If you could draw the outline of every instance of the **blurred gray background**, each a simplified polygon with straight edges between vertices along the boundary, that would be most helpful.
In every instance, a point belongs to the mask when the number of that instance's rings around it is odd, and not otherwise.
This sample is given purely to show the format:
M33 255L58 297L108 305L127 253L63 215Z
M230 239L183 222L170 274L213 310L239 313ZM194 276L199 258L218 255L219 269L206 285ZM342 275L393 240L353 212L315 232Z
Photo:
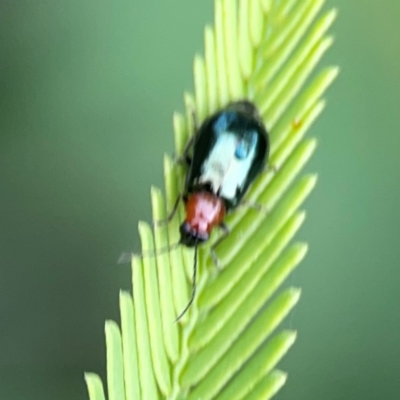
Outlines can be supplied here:
M1 2L0 12L0 400L88 399L82 371L96 371L105 377L104 319L118 319L118 288L130 288L130 268L115 265L121 250L138 248L137 220L150 220L149 186L162 184L162 154L173 150L171 117L173 110L183 110L182 91L192 88L192 61L195 52L203 49L203 26L212 21L213 3L200 0L167 2L135 1L22 0ZM399 289L400 157L400 2L331 0L327 6L339 8L339 18L332 31L336 37L335 45L323 62L341 66L341 75L328 94L328 108L309 134L319 137L319 148L307 170L319 172L319 185L306 205L308 219L298 238L310 242L310 253L290 282L303 288L302 300L288 322L299 331L298 342L280 366L289 372L289 382L276 398L281 400L400 399L400 293Z

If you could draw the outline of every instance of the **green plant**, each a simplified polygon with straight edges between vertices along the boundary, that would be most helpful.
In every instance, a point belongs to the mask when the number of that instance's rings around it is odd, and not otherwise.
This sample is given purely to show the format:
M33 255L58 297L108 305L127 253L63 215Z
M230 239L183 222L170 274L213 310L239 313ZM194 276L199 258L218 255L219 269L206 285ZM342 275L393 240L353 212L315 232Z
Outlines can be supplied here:
M193 260L193 252L182 247L154 257L134 258L132 262L133 295L122 291L120 296L122 333L114 321L106 322L108 400L159 399L269 399L285 384L286 374L274 367L295 341L296 333L292 331L273 332L298 301L301 290L292 287L275 294L286 278L305 256L307 244L288 244L304 220L306 214L298 209L315 185L316 175L297 176L316 148L316 139L304 138L305 133L324 108L323 93L337 75L338 68L327 68L310 78L319 60L332 43L332 38L325 34L337 15L335 9L319 15L323 0L215 0L215 27L205 27L205 56L196 55L194 63L195 97L185 93L186 117L175 113L174 122L176 153L180 154L193 131L191 109L195 109L200 120L233 99L248 98L256 103L270 132L271 144L270 162L278 171L263 174L254 184L246 197L268 207L265 214L243 208L227 217L227 223L234 231L218 248L217 252L223 269L219 272L210 260L208 248L202 248L199 253L198 293L192 307L178 324L173 321L186 305L190 295ZM181 189L185 171L166 155L164 164L166 201L158 189L152 188L153 219L164 219ZM148 224L139 223L143 251L148 252L178 241L178 225L183 212L181 208L169 226L155 229L154 236ZM88 372L86 379L91 400L105 400L102 383L97 375Z

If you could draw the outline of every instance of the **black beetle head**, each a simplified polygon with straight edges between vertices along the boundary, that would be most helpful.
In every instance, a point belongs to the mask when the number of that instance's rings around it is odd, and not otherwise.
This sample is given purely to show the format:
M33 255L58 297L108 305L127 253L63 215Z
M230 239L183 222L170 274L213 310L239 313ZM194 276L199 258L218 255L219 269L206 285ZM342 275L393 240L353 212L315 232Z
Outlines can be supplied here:
M195 247L205 242L209 239L209 234L207 233L200 232L192 228L188 222L184 222L180 227L180 235L181 233L180 243L188 247Z

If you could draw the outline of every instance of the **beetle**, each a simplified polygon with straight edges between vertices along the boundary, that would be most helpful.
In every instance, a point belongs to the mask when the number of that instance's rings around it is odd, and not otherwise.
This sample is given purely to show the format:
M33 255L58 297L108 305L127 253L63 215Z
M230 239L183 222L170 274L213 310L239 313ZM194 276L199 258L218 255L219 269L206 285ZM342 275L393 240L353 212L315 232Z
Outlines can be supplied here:
M204 120L198 128L195 117L195 132L184 149L183 155L177 160L188 167L183 193L179 195L169 216L164 222L170 221L173 217L181 200L184 202L186 217L180 228L180 239L179 244L195 249L192 295L186 307L177 318L178 321L188 310L194 299L196 290L197 247L210 239L211 230L215 227L220 227L224 232L211 248L211 256L215 264L219 265L215 253L215 248L230 232L224 221L225 215L243 203L242 199L254 180L264 169L268 159L270 145L268 132L256 107L253 103L247 100L241 100L230 103Z

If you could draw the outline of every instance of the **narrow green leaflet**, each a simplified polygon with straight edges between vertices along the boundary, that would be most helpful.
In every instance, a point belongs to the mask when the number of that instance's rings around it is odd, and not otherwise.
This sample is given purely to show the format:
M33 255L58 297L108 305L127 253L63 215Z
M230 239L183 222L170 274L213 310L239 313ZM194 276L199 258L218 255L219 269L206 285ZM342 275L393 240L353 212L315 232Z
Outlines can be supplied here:
M296 340L296 331L277 331L280 324L300 299L300 290L291 286L281 291L281 285L307 254L307 243L290 243L306 218L301 206L316 184L316 175L302 175L302 170L316 149L316 140L304 136L325 107L324 93L338 74L338 67L327 67L316 72L316 67L334 40L327 33L336 16L336 10L322 11L324 0L215 0L215 24L204 27L205 52L194 57L194 94L184 93L185 114L174 113L175 151L180 155L193 132L193 111L200 121L232 100L248 99L254 102L260 111L270 135L271 147L269 162L270 168L255 181L246 196L246 200L263 205L263 211L242 207L226 217L226 222L233 232L216 249L221 266L218 270L211 260L208 246L219 237L215 231L209 243L199 250L197 292L193 305L179 322L174 321L187 304L192 291L193 250L175 246L169 251L164 250L179 241L179 225L183 218L182 204L169 224L152 228L151 224L140 222L139 230L144 254L155 253L155 257L134 257L132 261L132 294L125 292L120 293L121 329L112 321L106 322L107 370L108 400L198 399L207 400L271 399L287 381L287 374L274 368ZM183 188L185 170L168 156L164 157L165 197L160 189L152 188L151 195L154 221L166 218ZM96 374L89 373L85 375L90 400L105 400L105 392L101 380Z
M103 388L101 380L99 376L93 373L85 373L85 379L88 390L89 396L91 400L105 400L105 397Z

